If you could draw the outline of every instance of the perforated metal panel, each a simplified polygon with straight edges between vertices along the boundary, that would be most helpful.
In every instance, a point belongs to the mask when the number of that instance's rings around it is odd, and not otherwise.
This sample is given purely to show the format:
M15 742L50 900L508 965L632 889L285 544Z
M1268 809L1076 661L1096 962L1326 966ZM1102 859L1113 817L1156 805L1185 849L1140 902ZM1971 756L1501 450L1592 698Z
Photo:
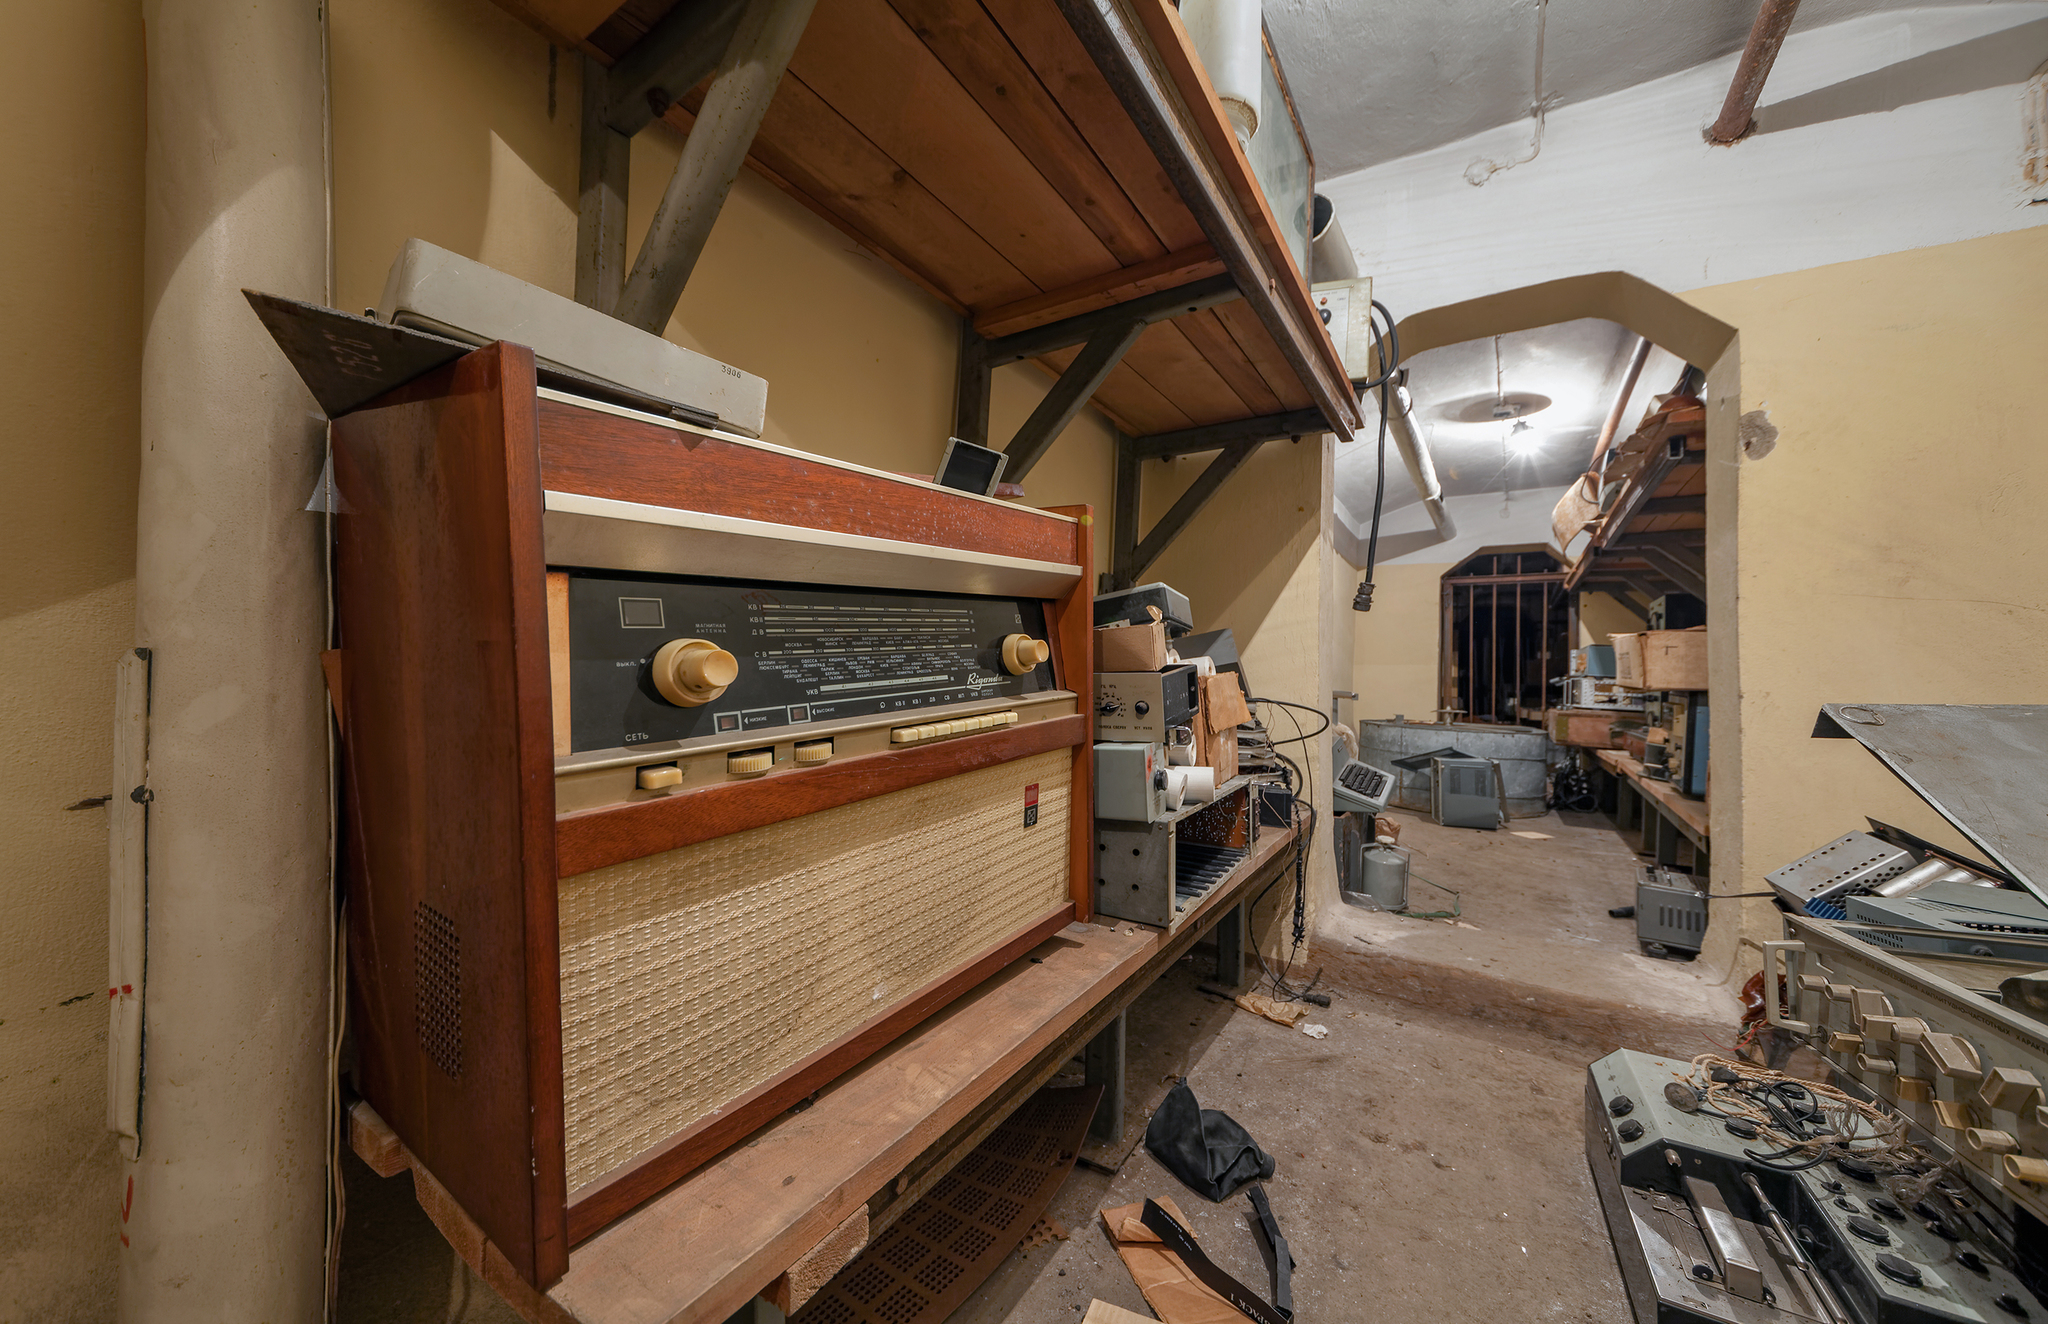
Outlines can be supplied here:
M452 919L424 901L417 903L414 914L414 974L416 1034L423 1053L452 1078L460 1079L462 1064L461 940Z
M562 1006L568 1183L573 1191L848 1033L1067 901L1071 754L1063 749L564 879L561 885ZM1026 827L1025 792L1038 791L1036 824Z

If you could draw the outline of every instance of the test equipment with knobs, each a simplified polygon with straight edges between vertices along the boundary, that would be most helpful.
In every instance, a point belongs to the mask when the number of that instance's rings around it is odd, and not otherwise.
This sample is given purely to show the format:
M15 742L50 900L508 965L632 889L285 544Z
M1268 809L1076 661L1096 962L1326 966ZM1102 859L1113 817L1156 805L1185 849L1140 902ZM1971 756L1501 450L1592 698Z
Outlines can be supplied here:
M1765 1034L1808 1047L1826 1063L1826 1088L1746 1062L1671 1063L1623 1051L1592 1065L1587 1084L1587 1152L1636 1320L1796 1324L1970 1324L2048 1318L2048 1000L2040 995L2048 962L2048 837L2038 826L2048 759L2048 708L1826 704L1813 734L1857 740L1992 861L1986 865L1874 822L1768 875L1783 907L1783 938L1763 942Z
M1092 914L1090 513L1083 507L1040 511L773 445L667 413L540 386L531 350L496 342L465 352L333 419L338 708L342 721L354 1086L523 1279L543 1288L564 1274L571 1250L1067 925ZM397 327L360 333L372 356L411 352ZM358 319L316 309L349 336Z

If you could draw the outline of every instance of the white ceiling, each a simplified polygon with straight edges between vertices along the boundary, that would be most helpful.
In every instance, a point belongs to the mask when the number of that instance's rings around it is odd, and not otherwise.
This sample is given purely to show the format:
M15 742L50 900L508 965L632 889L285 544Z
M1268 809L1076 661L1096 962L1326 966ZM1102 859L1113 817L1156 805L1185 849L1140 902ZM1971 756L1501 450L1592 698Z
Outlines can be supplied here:
M1539 14L1544 26L1543 95L1551 106L1583 102L1697 66L1741 49L1756 16L1758 0L1470 0L1265 0L1264 17L1312 145L1318 181L1447 144L1529 116L1535 96L1535 60ZM1927 6L1930 0L1804 0L1793 29L1798 33L1877 11ZM1700 123L1709 123L1719 102L1700 106ZM1931 0L1935 4L1966 5L1980 0Z
M1585 319L1499 337L1499 388L1509 401L1532 395L1548 396L1552 404L1525 416L1531 429L1504 448L1505 425L1490 418L1496 395L1495 340L1491 338L1432 349L1414 357L1407 365L1415 410L1447 497L1506 494L1503 504L1529 499L1531 491L1561 488L1586 469L1601 426L1624 379L1637 336L1612 321ZM1377 393L1371 395L1357 441L1339 449L1336 465L1336 499L1362 537L1371 518L1376 473ZM1624 413L1617 441L1631 434L1656 396L1671 391L1684 364L1673 354L1654 347ZM1384 512L1420 501L1390 437Z

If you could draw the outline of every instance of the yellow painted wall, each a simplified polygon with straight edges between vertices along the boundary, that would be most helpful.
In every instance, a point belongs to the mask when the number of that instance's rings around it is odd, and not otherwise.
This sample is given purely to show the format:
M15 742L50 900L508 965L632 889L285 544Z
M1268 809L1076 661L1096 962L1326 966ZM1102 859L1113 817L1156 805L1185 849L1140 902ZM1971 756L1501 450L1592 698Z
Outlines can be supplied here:
M405 238L418 236L563 294L573 295L580 63L565 52L557 70L553 117L548 114L548 47L541 38L488 0L335 0L332 25L335 124L337 296L343 308L375 305L391 262ZM742 172L666 333L670 339L768 379L766 440L899 472L931 473L950 428L958 321L953 313L757 175ZM1097 509L1098 565L1106 565L1113 466L1112 432L1101 416L1087 410L1026 479L1027 505L1091 504ZM681 136L659 123L633 141L628 230L630 249L644 232L680 149ZM1051 379L1034 365L1013 365L996 373L990 433L999 445L1023 422Z
M1780 434L1769 451L1733 459L1742 777L1740 878L1716 878L1723 890L1751 890L1766 873L1874 816L1940 840L1956 840L1935 815L1855 742L1808 739L1822 702L2041 703L2048 697L2048 427L2039 400L2048 349L2048 226L2028 230L1691 292L1686 299L1739 329L1741 410L1762 410ZM1717 838L1724 785L1716 768Z
M78 0L70 5L15 7L0 64L0 102L11 130L0 139L0 252L0 388L10 412L0 436L0 560L9 570L0 586L0 922L0 1320L56 1324L112 1317L117 1154L105 1127L107 813L99 807L68 813L64 806L110 791L113 662L132 641L141 304L143 30L136 5L115 0Z
M1608 645L1612 634L1640 631L1646 626L1643 619L1629 611L1607 593L1587 592L1580 596L1579 645Z
M1362 717L1385 718L1399 714L1411 721L1431 721L1438 703L1442 604L1441 577L1453 567L1448 562L1376 566L1373 610L1354 614L1354 688L1359 692L1358 711Z

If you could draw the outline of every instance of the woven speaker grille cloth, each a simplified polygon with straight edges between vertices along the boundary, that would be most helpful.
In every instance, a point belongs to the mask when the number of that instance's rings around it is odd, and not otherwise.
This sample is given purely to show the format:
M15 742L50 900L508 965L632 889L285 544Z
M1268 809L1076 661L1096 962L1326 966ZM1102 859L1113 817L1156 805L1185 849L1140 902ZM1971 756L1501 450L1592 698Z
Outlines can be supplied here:
M573 1191L842 1036L1067 901L1070 751L1061 749L564 879L559 892L568 1185ZM1039 787L1039 821L1024 827L1024 789Z

